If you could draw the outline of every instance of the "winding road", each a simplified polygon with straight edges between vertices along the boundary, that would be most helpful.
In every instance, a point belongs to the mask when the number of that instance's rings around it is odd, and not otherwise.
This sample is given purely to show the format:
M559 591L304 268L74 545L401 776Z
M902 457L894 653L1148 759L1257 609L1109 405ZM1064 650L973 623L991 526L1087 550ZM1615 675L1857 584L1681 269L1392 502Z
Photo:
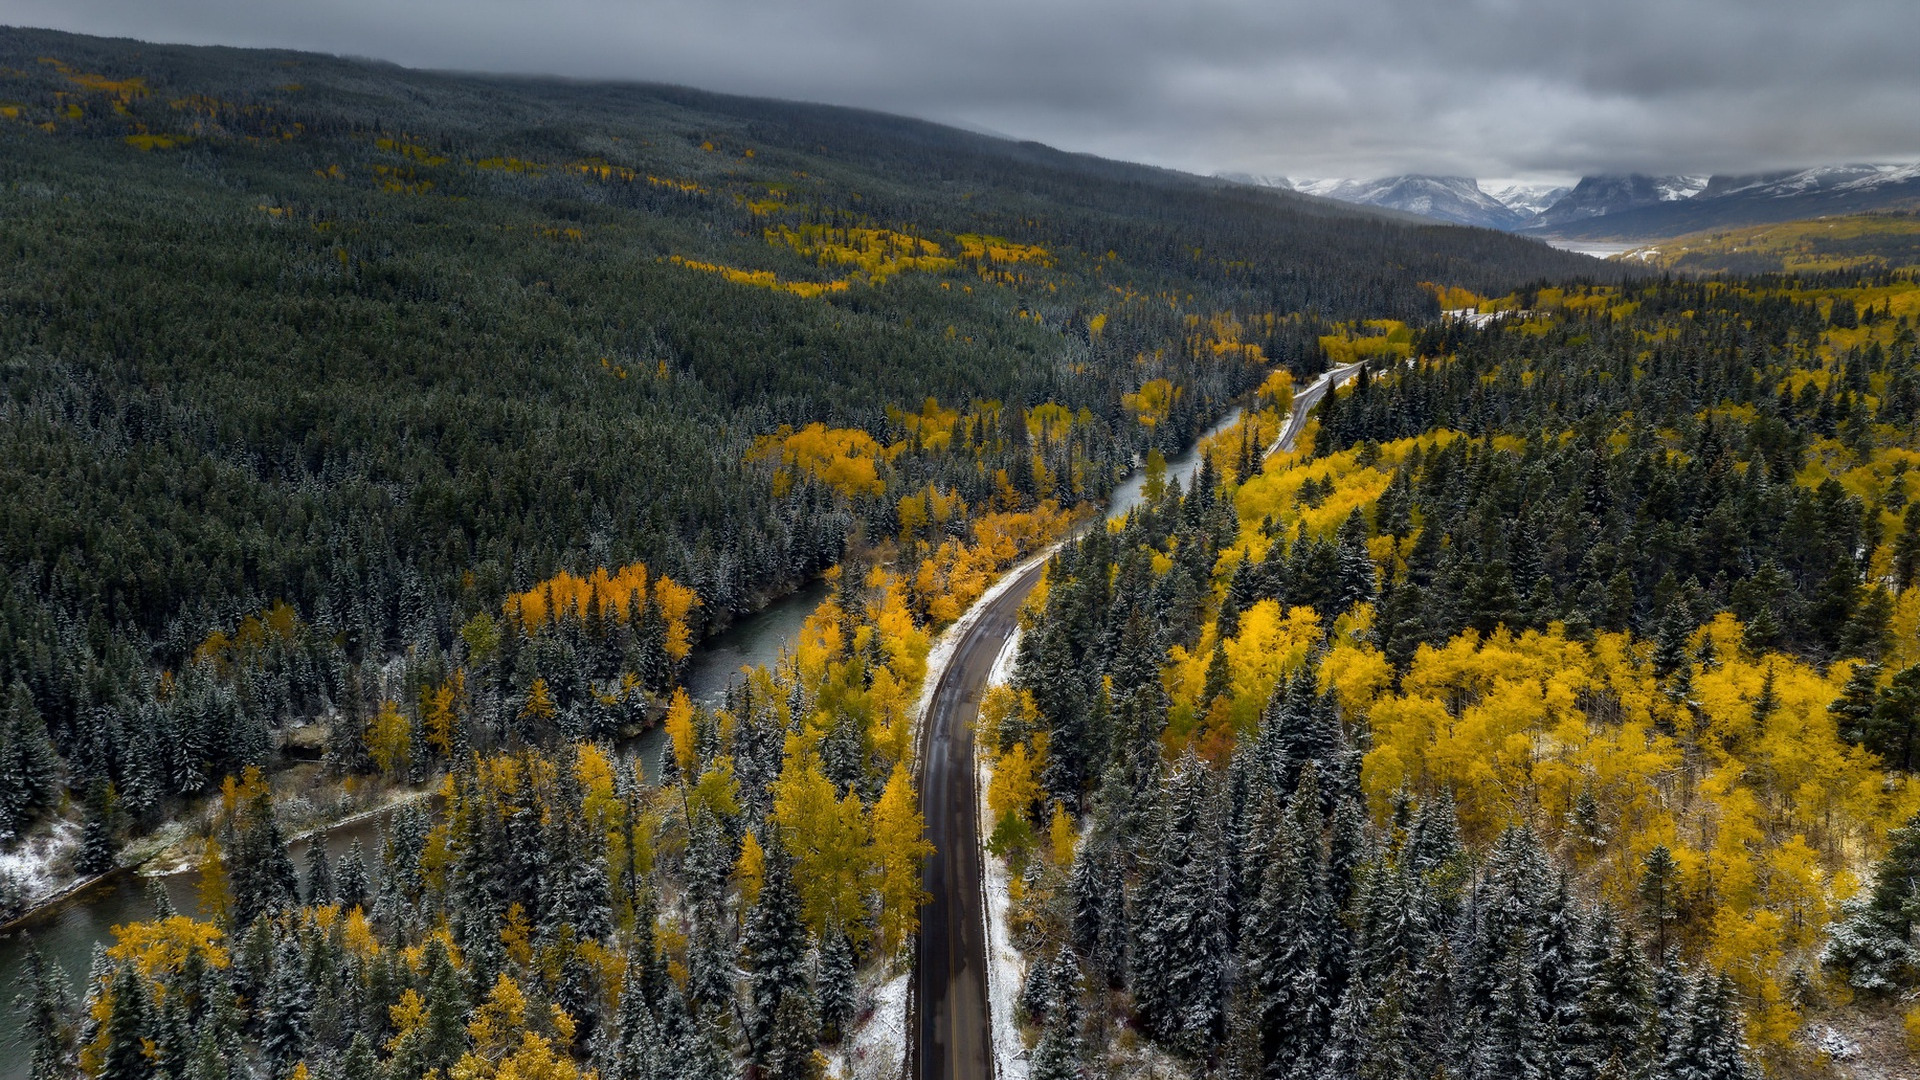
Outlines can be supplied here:
M935 849L924 865L922 884L931 899L923 909L917 946L908 1074L917 1080L992 1080L994 1068L986 967L987 952L973 725L990 672L1017 625L1017 612L1044 572L1046 561L1040 560L1020 571L1016 579L982 601L940 673L927 708L918 779L928 836ZM1265 454L1291 449L1310 410L1331 390L1358 372L1359 364L1329 370L1297 393L1282 433Z

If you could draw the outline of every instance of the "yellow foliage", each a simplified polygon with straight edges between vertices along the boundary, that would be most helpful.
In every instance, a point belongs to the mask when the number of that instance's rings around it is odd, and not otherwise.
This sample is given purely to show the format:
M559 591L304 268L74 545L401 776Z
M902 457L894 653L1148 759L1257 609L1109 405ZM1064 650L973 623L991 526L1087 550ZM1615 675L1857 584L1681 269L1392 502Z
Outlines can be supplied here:
M781 227L765 231L769 244L783 244L825 266L850 266L865 274L871 283L878 285L895 273L914 271L925 272L943 272L958 265L954 259L944 256L940 245L932 241L885 229L865 228L838 228L826 225L803 225L797 228Z
M991 817L997 822L1010 813L1018 813L1023 817L1029 817L1031 808L1042 796L1039 778L1043 763L1043 752L1030 753L1026 742L1016 742L1009 750L995 758L988 794L988 801Z
M673 693L665 716L664 727L673 747L676 762L683 777L691 773L697 757L695 739L693 707L689 696L684 688L676 688Z
M1055 865L1064 868L1070 866L1073 860L1077 839L1077 833L1071 817L1062 804L1056 801L1053 805L1048 831L1051 854Z
M890 456L868 433L858 429L831 429L818 421L797 432L784 425L776 434L759 438L748 456L754 460L776 460L781 467L776 479L776 493L784 493L794 473L815 479L846 496L879 495L884 491L884 482L878 477L878 465ZM789 477L783 485L779 476Z
M1053 262L1051 254L1043 247L1038 245L1023 245L998 237L976 234L960 234L955 237L961 248L962 257L968 260L1000 264L1031 264L1041 266L1051 266Z
M876 889L880 908L878 923L882 953L891 954L918 930L918 910L929 898L921 887L923 862L935 849L924 837L925 825L904 763L897 763L872 811L872 860L877 873Z
M866 813L855 790L836 798L834 785L822 774L817 756L809 753L797 756L789 754L773 787L773 817L795 862L796 887L801 896L803 916L817 935L824 935L832 926L855 931L870 857Z
M1122 405L1131 412L1142 426L1152 428L1165 420L1182 392L1182 388L1176 386L1166 379L1160 378L1143 383L1137 391L1122 396Z
M974 542L966 545L949 538L923 557L914 573L912 592L931 624L946 625L961 616L992 584L1001 570L1036 552L1065 532L1073 520L1050 499L1029 511L984 514L972 526Z
M408 766L412 760L412 725L399 711L396 703L390 700L383 703L379 713L369 725L366 737L368 752L381 771L390 776Z
M142 151L147 151L171 149L191 143L194 139L188 135L140 133L124 136L124 141Z
M755 834L750 829L743 837L740 854L734 868L733 875L740 892L742 908L751 908L757 901L765 880L765 858L764 851Z
M732 283L785 292L808 298L846 291L850 284L843 279L824 282L782 281L771 271L758 271L742 270L717 264L691 260L676 255L667 257L669 262L693 270L717 275Z
M116 943L107 949L108 957L118 963L133 962L142 975L152 978L161 974L171 975L179 972L190 954L197 952L212 967L223 970L231 962L226 948L220 944L223 934L216 924L176 915L164 919L117 925L111 929Z
M209 836L199 865L200 876L196 895L200 912L210 920L224 920L231 908L232 900L228 874L217 836Z

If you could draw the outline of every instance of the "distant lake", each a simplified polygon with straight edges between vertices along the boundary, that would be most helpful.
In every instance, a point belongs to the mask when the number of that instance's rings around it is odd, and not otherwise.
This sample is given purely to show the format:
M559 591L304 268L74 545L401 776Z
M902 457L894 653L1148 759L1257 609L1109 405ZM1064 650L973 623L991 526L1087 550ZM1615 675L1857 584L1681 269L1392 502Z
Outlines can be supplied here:
M1612 242L1572 239L1547 239L1545 243L1554 248L1603 259L1645 246L1644 244L1627 242Z

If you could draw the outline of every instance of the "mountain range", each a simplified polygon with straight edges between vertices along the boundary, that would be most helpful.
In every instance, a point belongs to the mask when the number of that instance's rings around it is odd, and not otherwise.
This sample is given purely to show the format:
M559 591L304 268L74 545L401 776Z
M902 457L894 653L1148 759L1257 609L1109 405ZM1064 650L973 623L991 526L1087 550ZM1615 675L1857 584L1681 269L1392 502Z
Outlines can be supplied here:
M1517 183L1483 186L1474 178L1415 174L1371 179L1314 179L1222 173L1223 179L1402 212L1449 223L1497 229L1553 239L1586 240L1645 240L1707 229L1788 221L1834 214L1920 208L1920 164L1848 164L1755 174L1702 176L1628 174L1587 176L1571 187Z

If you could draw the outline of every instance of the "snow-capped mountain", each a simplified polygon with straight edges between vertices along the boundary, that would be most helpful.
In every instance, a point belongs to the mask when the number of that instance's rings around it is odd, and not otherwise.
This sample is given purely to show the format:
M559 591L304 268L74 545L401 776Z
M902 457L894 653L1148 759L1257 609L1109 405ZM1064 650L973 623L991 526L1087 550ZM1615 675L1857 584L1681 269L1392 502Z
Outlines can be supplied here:
M1761 174L1751 176L1713 177L1700 194L1707 198L1741 195L1775 198L1788 198L1831 192L1861 193L1920 180L1920 165L1854 165L1826 166L1796 171Z
M1371 179L1315 179L1248 176L1241 174L1221 178L1285 189L1344 202L1395 210L1450 223L1512 230L1530 217L1526 214L1483 192L1472 178L1422 175L1409 175Z
M1221 179L1409 213L1444 222L1523 232L1550 238L1632 240L1670 237L1693 231L1889 209L1920 209L1920 164L1836 165L1749 175L1598 175L1584 177L1572 188L1506 182L1484 189L1476 179L1415 174L1374 179L1315 179L1223 173Z
M1585 219L1611 215L1643 207L1692 198L1708 186L1708 178L1701 177L1631 174L1622 176L1584 176L1571 191L1535 216L1525 227L1534 230L1545 230L1560 225Z
M1601 195L1622 178L1588 177L1566 198L1522 227L1522 231L1567 239L1609 239L1632 240L1663 238L1704 230L1807 219L1827 215L1920 208L1920 164L1854 164L1745 175L1717 175L1697 185L1694 180L1663 186L1656 179L1651 189L1667 193L1665 198L1637 198L1610 203Z
M1488 195L1514 210L1530 218L1542 212L1568 194L1573 189L1565 185L1535 184L1511 182L1488 187L1483 181L1481 187Z

